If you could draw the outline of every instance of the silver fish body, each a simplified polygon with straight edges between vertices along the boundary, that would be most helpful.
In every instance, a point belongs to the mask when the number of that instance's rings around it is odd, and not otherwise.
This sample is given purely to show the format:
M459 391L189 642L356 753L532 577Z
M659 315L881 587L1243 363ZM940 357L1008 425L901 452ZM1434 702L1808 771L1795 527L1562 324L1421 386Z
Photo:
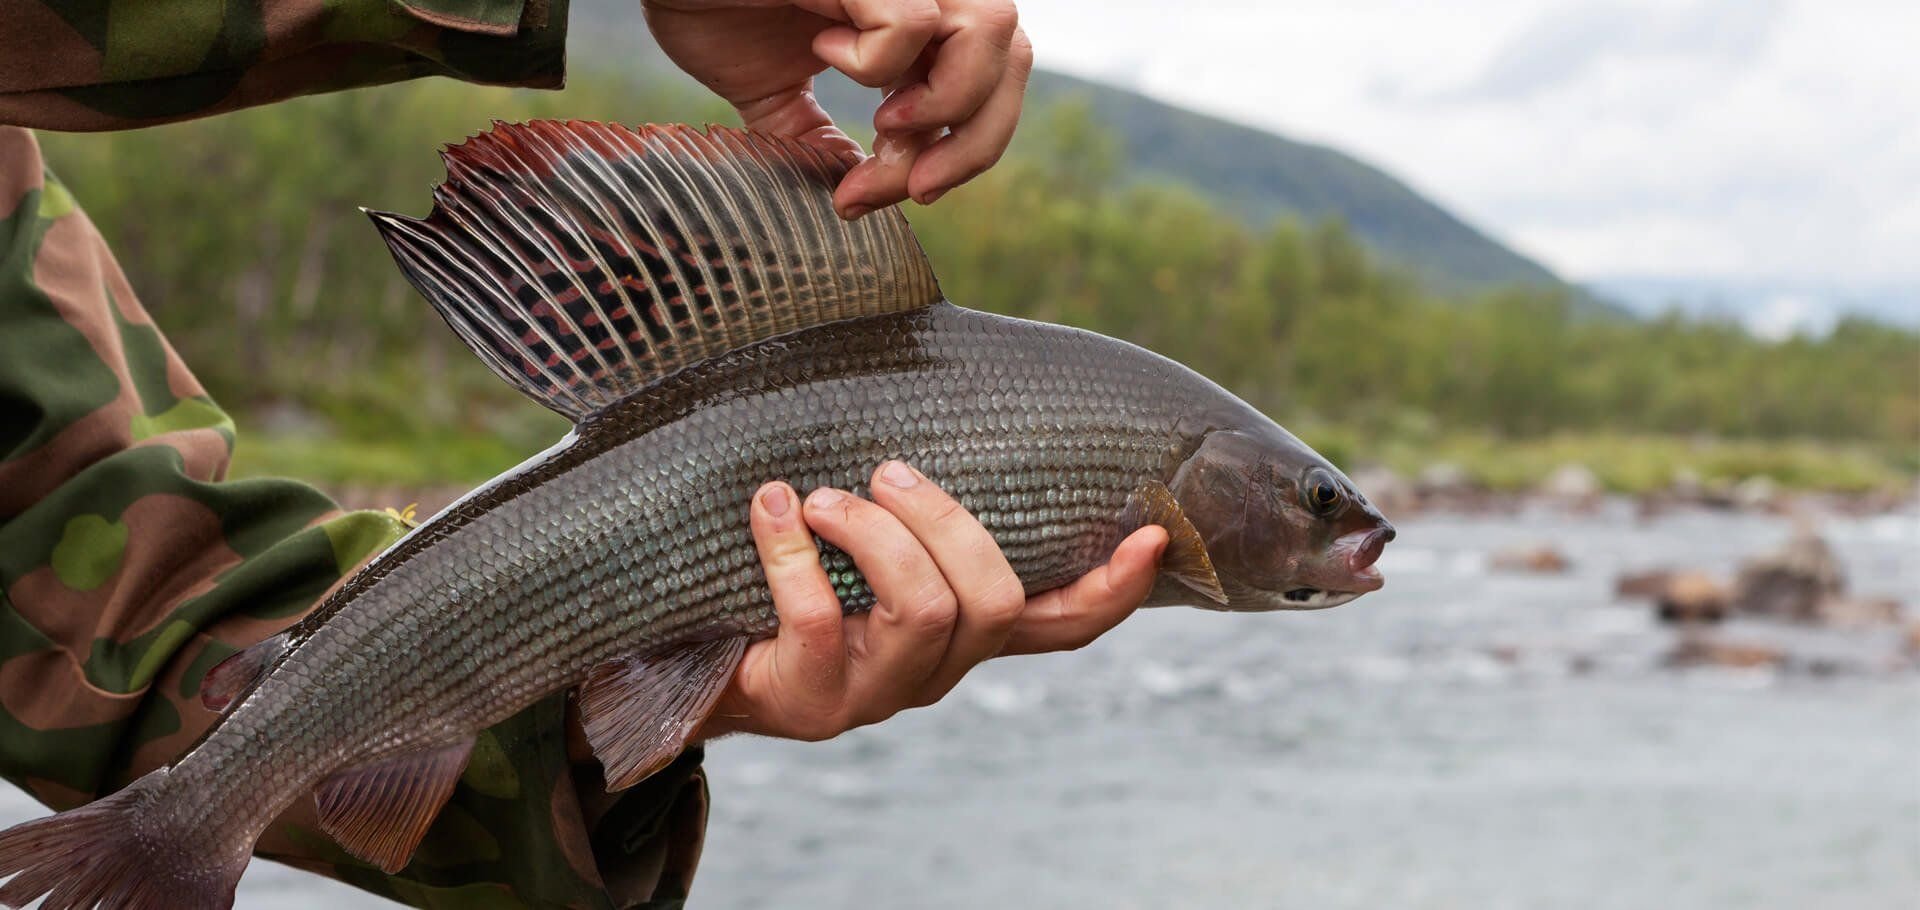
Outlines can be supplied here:
M1154 522L1171 533L1153 600L1255 610L1338 604L1381 584L1372 563L1393 531L1344 476L1296 438L1196 372L1138 347L1089 332L970 311L945 302L903 220L891 211L848 226L832 216L827 193L843 165L795 143L736 132L542 123L500 127L448 153L449 177L428 220L374 215L403 270L490 369L576 423L567 440L447 508L358 572L297 627L213 669L202 688L226 715L174 764L90 805L0 833L0 902L18 905L53 890L52 906L226 907L256 838L293 801L314 793L322 827L352 853L391 871L403 866L452 789L478 732L557 692L576 688L585 732L613 787L634 784L678 752L731 675L747 642L772 635L778 622L747 522L751 495L768 480L861 491L877 464L897 457L917 467L981 520L1031 594L1060 587L1104 562L1127 533ZM874 595L846 554L826 546L821 556L848 612L870 608Z

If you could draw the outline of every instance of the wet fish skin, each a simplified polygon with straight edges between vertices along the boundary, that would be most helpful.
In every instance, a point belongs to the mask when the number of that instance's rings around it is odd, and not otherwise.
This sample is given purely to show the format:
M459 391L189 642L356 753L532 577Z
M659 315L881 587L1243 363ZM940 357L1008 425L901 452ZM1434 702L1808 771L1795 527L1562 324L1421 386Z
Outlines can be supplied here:
M255 838L283 808L317 788L324 809L341 784L426 808L377 822L422 831L439 803L420 794L457 776L475 734L551 693L579 686L612 660L667 654L690 643L770 636L778 624L746 519L751 495L765 480L785 479L802 492L827 485L862 492L873 468L892 457L912 463L980 519L1031 593L1055 589L1105 561L1123 536L1151 519L1176 533L1154 603L1218 600L1227 609L1277 609L1288 586L1371 585L1351 559L1359 535L1392 532L1338 471L1273 422L1191 370L1141 348L1089 332L980 313L942 302L779 333L697 362L581 418L568 439L440 513L362 570L293 631L218 724L179 761L92 805L0 834L0 873L25 869L0 889L0 902L17 902L64 883L109 889L106 906L226 906ZM130 835L144 853L128 865L147 879L59 866L50 852L87 856ZM843 553L824 552L849 612L867 608L873 593ZM1343 488L1338 510L1303 509L1300 490L1315 477ZM391 851L372 851L403 863L411 845Z

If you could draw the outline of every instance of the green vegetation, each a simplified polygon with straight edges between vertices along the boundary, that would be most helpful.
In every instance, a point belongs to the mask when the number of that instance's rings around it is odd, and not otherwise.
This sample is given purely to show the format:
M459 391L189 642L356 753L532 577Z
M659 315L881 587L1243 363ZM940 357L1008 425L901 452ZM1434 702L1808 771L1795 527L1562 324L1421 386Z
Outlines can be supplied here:
M1407 470L1433 459L1453 459L1498 486L1526 484L1561 463L1581 460L1623 490L1663 485L1684 468L1706 479L1764 474L1791 485L1859 488L1911 481L1920 463L1920 335L1856 320L1822 338L1758 341L1733 324L1667 319L1639 322L1592 311L1559 288L1503 288L1465 299L1435 295L1409 273L1381 266L1344 226L1283 220L1255 231L1191 188L1135 182L1121 143L1085 105L1058 104L1030 115L1014 154L990 175L912 217L951 298L971 306L1086 327L1130 339L1194 366L1275 416L1342 463L1385 462ZM475 481L550 443L561 425L486 373L402 281L357 205L422 213L440 169L430 150L482 128L489 119L561 116L664 120L725 119L717 103L670 84L652 93L579 78L561 95L422 83L306 100L203 122L124 134L44 137L49 159L104 231L157 322L243 429L238 471L295 473L328 483L413 484Z

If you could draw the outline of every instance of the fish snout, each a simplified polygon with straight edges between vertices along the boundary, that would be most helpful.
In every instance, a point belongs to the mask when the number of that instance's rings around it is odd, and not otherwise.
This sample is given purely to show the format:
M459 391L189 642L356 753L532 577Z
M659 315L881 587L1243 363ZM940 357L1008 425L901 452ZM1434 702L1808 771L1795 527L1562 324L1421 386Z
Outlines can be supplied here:
M1369 532L1359 545L1352 550L1349 559L1349 570L1358 573L1366 572L1374 565L1383 553L1385 545L1396 538L1397 534L1391 524Z

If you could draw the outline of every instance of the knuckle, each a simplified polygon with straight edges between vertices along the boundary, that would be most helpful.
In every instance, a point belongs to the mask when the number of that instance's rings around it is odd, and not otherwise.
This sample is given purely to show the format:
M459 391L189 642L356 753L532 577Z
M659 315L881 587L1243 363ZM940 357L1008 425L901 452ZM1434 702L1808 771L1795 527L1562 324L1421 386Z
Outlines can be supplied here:
M910 600L903 617L916 631L931 635L941 635L952 631L957 623L959 608L958 598L944 579L932 579L923 584Z
M998 578L982 596L979 611L983 620L995 628L1010 627L1024 610L1026 602L1024 590L1017 577L1009 573Z
M769 539L757 541L758 549L770 567L783 572L790 572L807 567L818 555L809 536L802 534L780 534Z
M927 505L930 512L929 516L931 523L937 526L947 526L957 523L965 523L973 521L973 517L961 503L942 493L935 491L935 495Z
M942 12L938 0L907 0L896 6L896 21L903 29L930 34L936 30L942 20Z
M840 622L842 607L829 592L802 597L793 605L787 622L802 639L818 638L833 633Z
M989 0L978 6L973 15L974 20L978 26L1004 40L1015 32L1019 23L1018 8L1009 0Z
M1015 29L1010 46L1010 65L1014 73L1024 81L1031 72L1034 61L1034 46L1024 29Z

